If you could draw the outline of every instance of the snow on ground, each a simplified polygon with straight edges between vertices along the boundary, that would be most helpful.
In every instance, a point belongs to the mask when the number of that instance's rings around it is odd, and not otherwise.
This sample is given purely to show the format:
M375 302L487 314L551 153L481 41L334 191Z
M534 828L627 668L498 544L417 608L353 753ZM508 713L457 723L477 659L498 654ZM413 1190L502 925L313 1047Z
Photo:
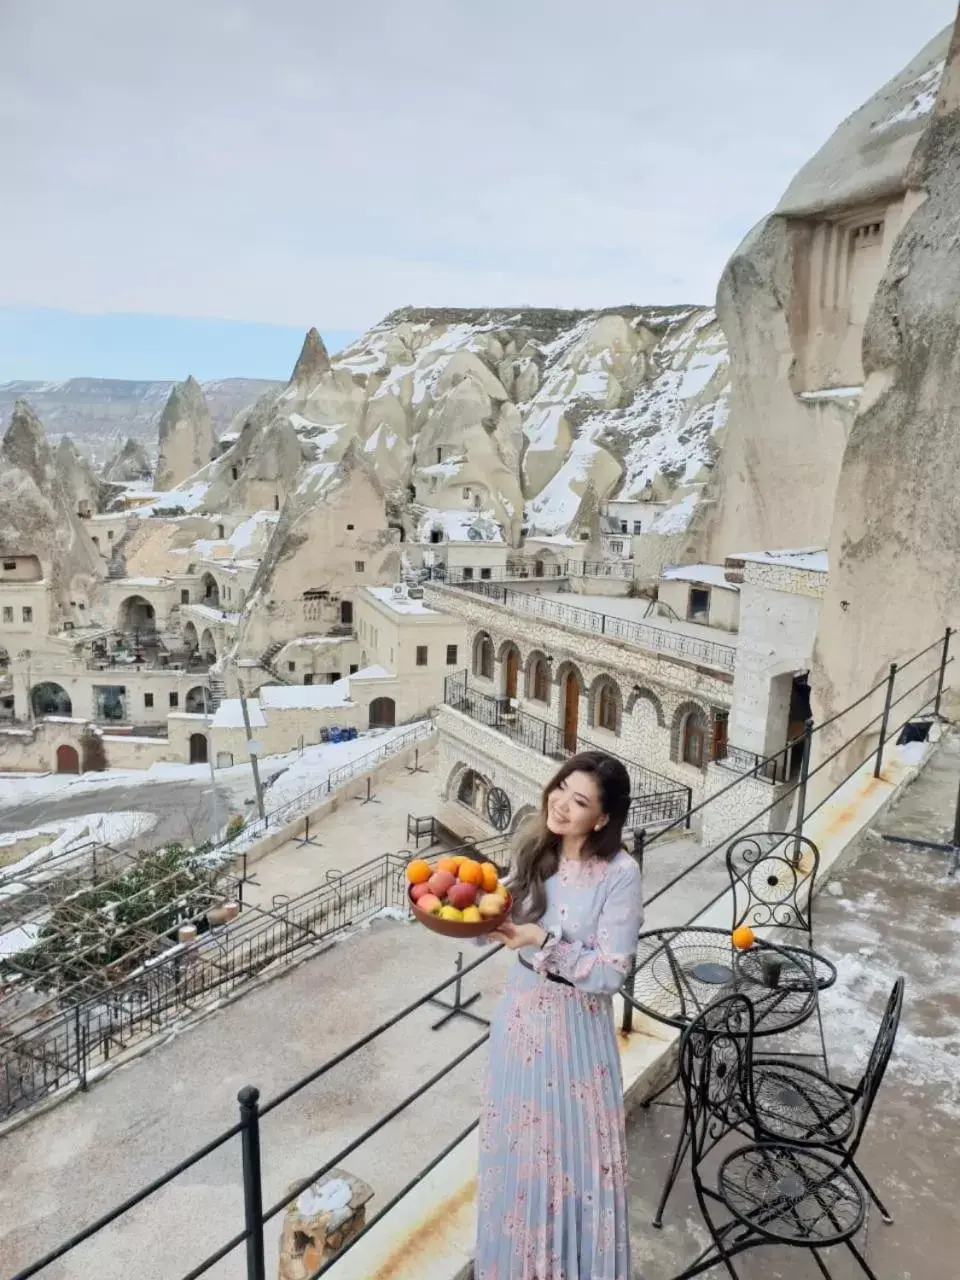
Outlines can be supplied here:
M18 860L0 868L0 884L6 891L15 887L13 883L16 877L54 857L61 859L75 850L78 854L90 844L120 846L144 834L156 825L157 819L152 813L137 811L115 811L89 814L57 822L46 823L42 827L10 833L0 838L0 847L35 838L47 838L44 842Z
M872 126L872 132L883 132L897 125L921 118L931 112L935 104L945 67L945 61L941 60L904 87L904 91L909 95L909 100L904 106L885 119Z

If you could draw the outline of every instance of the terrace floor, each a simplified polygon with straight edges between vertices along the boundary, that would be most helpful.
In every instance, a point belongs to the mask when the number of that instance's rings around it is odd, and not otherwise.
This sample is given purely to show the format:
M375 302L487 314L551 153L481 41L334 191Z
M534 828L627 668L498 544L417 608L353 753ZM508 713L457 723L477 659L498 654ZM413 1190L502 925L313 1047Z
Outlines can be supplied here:
M823 996L823 1009L832 1074L851 1083L859 1079L892 983L902 973L907 983L903 1018L894 1054L861 1147L861 1165L895 1218L894 1226L885 1226L874 1211L868 1217L865 1252L880 1280L954 1280L960 1270L960 897L960 878L947 880L948 856L884 842L880 831L939 841L949 838L960 770L960 743L947 740L895 806L853 843L840 867L830 874L814 910L816 947L838 964L838 984ZM707 1242L687 1171L677 1183L660 1232L649 1224L678 1132L680 1111L656 1106L632 1113L629 1122L631 1214L635 1275L645 1280L668 1280L694 1259ZM811 1280L820 1275L809 1252L770 1248L742 1256L734 1263L742 1280ZM863 1275L843 1248L824 1257L837 1280L852 1280ZM712 1280L728 1273L716 1267L705 1275Z

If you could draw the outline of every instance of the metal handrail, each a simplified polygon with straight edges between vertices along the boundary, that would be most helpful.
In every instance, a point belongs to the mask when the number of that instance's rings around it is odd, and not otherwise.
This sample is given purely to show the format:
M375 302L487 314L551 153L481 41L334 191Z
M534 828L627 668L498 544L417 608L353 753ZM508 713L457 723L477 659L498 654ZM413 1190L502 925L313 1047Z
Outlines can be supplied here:
M459 590L484 597L514 612L536 617L546 622L665 654L688 661L707 664L727 672L734 671L736 650L734 646L641 622L558 601L551 596L537 595L483 581L446 584L448 590Z

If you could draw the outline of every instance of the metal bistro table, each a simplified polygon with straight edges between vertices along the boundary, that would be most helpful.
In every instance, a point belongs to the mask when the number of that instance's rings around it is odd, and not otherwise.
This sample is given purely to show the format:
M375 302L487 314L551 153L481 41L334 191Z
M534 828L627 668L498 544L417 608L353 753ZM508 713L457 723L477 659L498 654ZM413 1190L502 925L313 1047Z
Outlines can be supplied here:
M831 968L828 961L812 952L759 940L747 951L734 949L728 929L689 925L655 930L639 936L635 971L620 992L638 1011L662 1023L684 1030L713 1001L736 992L749 998L755 1014L754 1037L783 1034L801 1025L814 1012L820 983L818 970ZM662 1215L688 1145L685 1127L681 1132L673 1163L652 1225L662 1226ZM648 1102L647 1106L676 1082L676 1075Z

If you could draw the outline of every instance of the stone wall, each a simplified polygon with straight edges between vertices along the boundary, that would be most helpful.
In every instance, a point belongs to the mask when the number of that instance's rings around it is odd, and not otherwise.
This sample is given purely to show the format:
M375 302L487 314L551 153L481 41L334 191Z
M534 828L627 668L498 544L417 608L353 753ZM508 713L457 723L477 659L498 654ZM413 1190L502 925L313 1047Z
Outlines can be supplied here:
M715 762L707 767L704 789L704 799L709 800L700 816L701 839L705 849L717 845L749 822L745 832L787 830L795 792L790 786L776 785L750 775L742 775L737 783L737 772ZM715 799L710 799L726 787L731 788Z

